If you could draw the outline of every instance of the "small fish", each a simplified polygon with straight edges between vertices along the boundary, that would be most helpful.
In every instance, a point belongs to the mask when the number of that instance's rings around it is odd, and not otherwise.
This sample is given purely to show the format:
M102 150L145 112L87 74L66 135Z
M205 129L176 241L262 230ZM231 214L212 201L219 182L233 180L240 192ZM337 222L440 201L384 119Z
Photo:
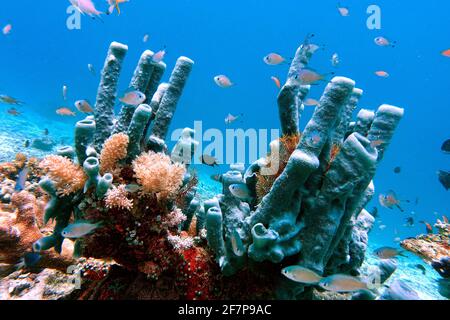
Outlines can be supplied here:
M205 154L201 156L200 156L199 160L200 160L202 164L213 167L218 166L217 160L216 158L209 155L205 155Z
M384 37L380 36L381 37L376 37L374 40L375 44L382 47L395 47L396 42L392 42L391 44L391 41Z
M315 99L311 98L309 98L305 100L304 99L303 104L306 106L315 106L319 105L319 101Z
M386 229L387 226L383 224L379 226L379 228L382 232L385 228Z
M442 144L441 149L442 152L450 154L450 139L447 140Z
M319 133L315 131L313 131L309 136L307 139L307 143L311 146L314 147L318 145L321 141L321 137Z
M395 171L393 172L397 174L401 173L401 167L397 166L398 167L395 167L393 171Z
M450 172L441 170L439 170L438 173L438 177L440 182L444 188L448 191L450 188Z
M252 196L250 195L250 191L247 186L248 185L243 184L233 184L229 186L229 190L233 196L234 196L239 199L244 201L252 199Z
M19 192L25 189L25 184L28 176L29 170L27 166L20 171L16 180L15 189L13 189L17 192Z
M74 105L81 113L93 113L94 111L89 101L87 100L78 100L80 101L76 101Z
M406 221L406 226L409 227L413 227L415 223L414 219L413 217L409 217L405 219Z
M145 43L148 42L149 38L149 35L147 34L145 34L143 38L143 42Z
M142 187L136 184L129 184L127 185L126 185L125 189L126 191L131 193L135 193L142 190Z
M101 226L102 222L95 223L91 223L84 221L78 221L67 226L61 233L61 235L65 238L70 238L74 239L83 237L91 233Z
M127 105L137 106L144 102L146 98L145 94L139 91L135 90L136 91L129 91L125 93L123 97L118 100Z
M319 282L319 286L327 291L347 293L350 292L354 292L362 290L368 290L367 284L355 277L343 274L336 274L323 279Z
M46 127L43 131L43 133L46 137L47 136L49 135L49 131Z
M11 105L23 105L24 103L24 102L17 100L17 99L7 95L0 95L0 103Z
M243 114L242 114L235 116L231 114L230 115L229 113L225 119L225 124L228 125L229 125L238 120L239 118L243 116Z
M222 175L220 174L214 174L216 175L212 175L210 176L211 180L218 182L222 182Z
M433 228L430 223L429 223L425 221L418 221L421 223L425 225L427 234L433 234Z
M317 284L324 278L311 270L297 265L293 265L282 269L281 273L286 277L289 279L298 283L313 285Z
M271 78L277 87L278 88L280 89L281 87L281 81L279 80L280 79L274 76L271 77Z
M158 63L164 60L165 57L167 52L166 51L165 47L163 50L161 50L153 55L152 60L153 62Z
M447 50L443 50L441 53L442 56L446 57L450 57L450 49L445 49Z
M65 85L63 85L62 92L63 99L66 101L67 99L67 95L68 87Z
M341 3L340 5L339 3L337 8L339 13L342 17L348 17L350 13L349 7L342 6Z
M336 53L335 52L332 56L331 61L331 63L333 67L337 67L340 63L340 59L338 54Z
M31 142L29 142L31 141L27 139L26 141L25 139L24 146L26 148L30 147Z
M286 61L285 58L280 55L276 53L271 53L264 57L263 61L268 65L278 65L283 63Z
M386 78L390 77L390 74L388 72L380 70L381 71L376 71L375 74L380 77L382 78Z
M449 224L449 221L447 217L445 216L441 217L443 218L443 222L446 224Z
M85 14L93 18L97 17L100 18L100 15L104 13L97 10L94 3L90 0L69 0L71 3L80 13Z
M370 144L372 148L376 148L382 145L385 142L382 140L374 140L373 142L372 140Z
M301 85L313 85L320 81L323 81L326 77L326 76L330 74L335 74L333 73L325 74L321 74L312 69L306 68L304 68L299 71L297 75L295 75L295 80L299 81Z
M39 253L35 252L29 252L24 254L20 261L16 266L17 269L30 268L36 266L41 259L42 257Z
M60 108L56 110L56 114L60 115L61 116L74 116L76 115L75 112L74 112L68 108L64 107Z
M93 65L92 64L88 64L87 66L90 73L95 76L96 74L96 72Z
M233 252L236 256L241 257L244 255L245 251L245 249L242 240L239 235L237 231L237 230L234 229L232 232L231 237L231 244Z
M2 28L2 32L5 36L6 35L10 34L12 29L12 25L10 24L7 25Z
M394 206L398 208L401 212L404 212L404 210L400 205L401 201L398 198L396 194L393 190L389 190L386 195L380 194L379 197L379 204L386 208L393 209ZM408 201L406 200L406 202L410 202Z
M113 13L114 9L117 9L118 13L119 16L121 13L119 5L121 3L129 2L129 0L107 0L109 7L107 13L109 15Z
M214 77L214 80L217 85L222 88L228 88L234 85L228 77L224 75L219 75Z
M18 116L22 114L22 113L18 111L18 110L14 108L11 108L7 110L7 113L13 116Z
M416 264L415 266L417 269L421 270L423 275L426 275L426 268L421 264Z
M398 256L402 256L405 257L404 252L398 249L390 247L382 247L375 250L374 253L377 257L384 260L385 259L389 259L394 258Z

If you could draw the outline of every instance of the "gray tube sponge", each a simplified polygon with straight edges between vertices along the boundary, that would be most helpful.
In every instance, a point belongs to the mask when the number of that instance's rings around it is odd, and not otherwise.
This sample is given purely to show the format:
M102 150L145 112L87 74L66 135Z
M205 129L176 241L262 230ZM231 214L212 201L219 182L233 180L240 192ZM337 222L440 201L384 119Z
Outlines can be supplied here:
M75 150L79 164L82 165L87 158L86 153L87 148L93 143L93 140L96 129L96 123L94 120L86 119L78 122L75 127Z
M189 128L185 128L182 132L180 137L178 141L174 147L171 153L171 157L172 161L188 165L191 164L194 155L199 144L199 142L194 139L195 130Z
M335 239L340 226L346 226L352 215L346 212L353 212L349 204L352 200L353 193L359 195L367 186L367 175L371 176L375 170L378 154L376 150L370 146L370 141L356 133L347 138L341 151L333 162L325 177L323 184L317 196L310 199L305 208L303 219L305 226L301 232L302 246L300 264L322 274L329 259L340 239ZM365 184L364 189L360 187Z
M148 85L153 73L155 64L152 62L153 52L149 50L145 50L141 56L130 83L128 88L132 88L145 94ZM136 109L136 106L127 105L123 105L122 107L115 127L113 133L117 133L126 132L131 122L134 113Z
M109 48L108 54L102 71L100 84L98 89L95 110L95 119L97 127L94 138L94 145L97 151L101 151L104 141L112 134L114 115L114 108L116 97L119 78L122 67L123 60L128 50L128 46L116 42L112 42Z
M375 117L375 115L374 111L365 109L361 109L358 113L357 116L357 120L353 129L353 131L358 133L364 136L367 136L369 130Z
M152 111L150 105L141 104L135 111L127 132L129 139L128 149L127 154L127 160L130 161L134 160L141 152L141 142L144 137L145 128L150 118Z
M113 179L113 175L109 173L106 173L105 175L98 180L96 192L97 197L100 199L104 198L107 192L112 186Z
M178 103L191 71L194 63L192 60L186 57L180 57L177 62L170 78L168 87L161 101L149 139L147 145L152 151L160 151L163 147L161 144L166 138L173 117Z
M75 150L70 146L65 146L57 149L57 155L65 157L71 160L74 160L75 156Z
M377 111L371 127L368 134L368 139L371 141L380 141L380 144L376 146L379 154L378 161L381 161L383 158L385 150L389 145L391 141L395 131L398 125L404 114L404 109L389 105L386 104L379 107Z
M150 79L147 85L147 88L143 91L146 96L146 103L149 104L153 97L156 92L162 78L166 69L166 64L162 61L157 63L153 63L153 71Z
M216 260L222 265L220 259L224 257L226 253L225 245L223 235L223 220L222 213L219 207L212 207L207 210L206 221L207 237L208 245L212 250L216 256Z
M192 220L193 217L198 210L201 206L201 204L199 200L197 199L193 199L189 204L189 205L185 213L186 217L186 219L183 223L181 230L184 231L188 231L190 227Z
M84 189L84 193L86 193L88 189L92 187L96 187L100 177L99 171L100 171L99 163L99 159L92 157L88 157L83 164L83 167L85 172L88 177L88 179L85 184Z

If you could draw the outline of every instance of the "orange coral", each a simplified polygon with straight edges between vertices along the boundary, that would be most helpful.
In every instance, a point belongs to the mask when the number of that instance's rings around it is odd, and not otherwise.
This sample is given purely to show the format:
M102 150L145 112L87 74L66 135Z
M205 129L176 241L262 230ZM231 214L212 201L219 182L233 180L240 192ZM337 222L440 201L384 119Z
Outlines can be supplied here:
M279 162L278 171L272 175L266 175L258 174L257 177L256 191L257 197L259 203L265 195L269 192L272 186L275 181L284 170L291 155L296 148L300 140L301 135L288 135L280 138L279 141L280 145L279 156L272 155L267 157L268 167L275 156Z
M101 173L103 174L107 172L113 173L116 168L119 161L123 159L127 156L127 150L129 142L129 136L123 133L119 133L111 136L104 144L100 157L100 165Z
M55 155L51 155L46 157L41 161L40 166L46 175L54 181L57 191L58 195L65 196L83 189L85 183L87 178L82 168L74 163L69 159L65 157Z
M153 193L158 195L158 198L163 199L173 197L177 192L180 187L181 187L186 170L182 164L172 163L170 157L164 154L151 152L141 154L136 160L133 161L133 169L138 182L142 187L143 192L149 194Z
M127 196L128 193L124 184L119 185L119 186L109 190L106 195L105 201L106 207L110 208L117 208L122 209L131 210L133 206L133 200L128 199Z
M330 153L330 159L327 167L325 171L325 175L329 170L333 161L335 160L341 149L341 146L336 144L333 144Z

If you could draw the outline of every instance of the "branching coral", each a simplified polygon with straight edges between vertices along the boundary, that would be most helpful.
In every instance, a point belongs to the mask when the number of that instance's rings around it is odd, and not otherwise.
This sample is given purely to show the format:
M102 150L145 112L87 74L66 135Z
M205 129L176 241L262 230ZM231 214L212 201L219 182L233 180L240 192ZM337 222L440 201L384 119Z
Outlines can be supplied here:
M45 158L41 161L40 166L43 170L46 175L54 181L56 189L57 194L61 196L67 196L75 192L82 190L86 182L87 178L82 168L74 163L69 159L65 157L61 156L54 155L50 155Z
M182 184L184 176L186 172L184 165L172 163L170 157L161 153L156 153L149 151L148 153L144 153L135 160L133 162L133 168L137 181L142 187L144 193L153 194L151 193L157 194L160 199L166 199L174 196Z
M105 142L102 150L100 156L100 170L102 174L109 172L114 172L117 167L119 161L124 159L127 155L127 151L129 142L129 136L123 133L119 133L113 135L109 138Z
M117 187L115 187L109 190L106 195L105 201L106 207L111 209L113 208L117 208L122 209L131 210L133 206L133 200L128 199L127 196L128 193L124 184L122 184Z

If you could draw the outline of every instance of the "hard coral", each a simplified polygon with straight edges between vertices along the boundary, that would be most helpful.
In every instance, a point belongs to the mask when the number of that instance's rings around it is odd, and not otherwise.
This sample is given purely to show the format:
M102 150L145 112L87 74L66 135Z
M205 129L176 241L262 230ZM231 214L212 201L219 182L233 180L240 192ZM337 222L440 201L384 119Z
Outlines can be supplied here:
M119 133L113 135L107 139L103 146L100 157L101 173L114 172L120 160L123 160L127 155L127 150L129 142L129 136L123 133Z
M161 153L156 153L149 151L148 153L144 153L135 160L133 162L133 169L138 182L142 187L144 193L151 194L157 194L159 199L165 199L173 197L178 191L183 181L186 170L184 166L178 163L173 164L169 156Z
M40 166L47 175L55 182L57 190L57 194L61 196L66 196L81 190L84 186L87 178L82 168L74 163L69 159L65 157L55 155L51 155L46 157L41 161Z

